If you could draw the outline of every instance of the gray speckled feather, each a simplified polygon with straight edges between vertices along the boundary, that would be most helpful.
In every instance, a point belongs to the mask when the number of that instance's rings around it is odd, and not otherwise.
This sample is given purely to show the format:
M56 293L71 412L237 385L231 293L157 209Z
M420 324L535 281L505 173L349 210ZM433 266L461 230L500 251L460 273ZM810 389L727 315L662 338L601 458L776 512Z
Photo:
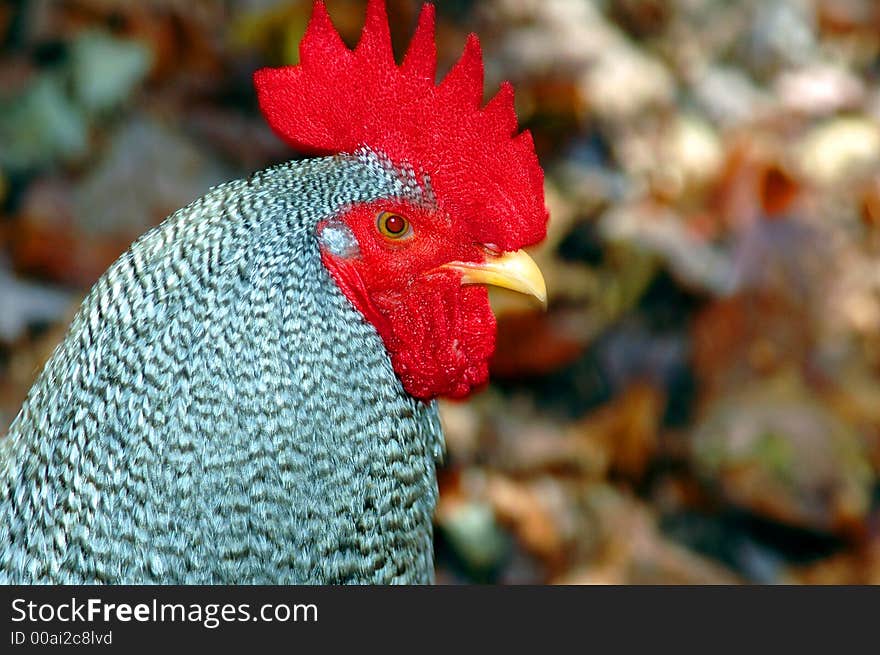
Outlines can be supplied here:
M98 281L28 396L7 437L0 440L0 582L219 583L346 583L429 582L433 579L431 521L437 493L434 465L443 445L435 403L418 402L403 391L378 335L341 293L320 261L315 225L352 203L422 194L406 172L395 172L370 152L356 156L323 158L285 165L216 188L139 239Z

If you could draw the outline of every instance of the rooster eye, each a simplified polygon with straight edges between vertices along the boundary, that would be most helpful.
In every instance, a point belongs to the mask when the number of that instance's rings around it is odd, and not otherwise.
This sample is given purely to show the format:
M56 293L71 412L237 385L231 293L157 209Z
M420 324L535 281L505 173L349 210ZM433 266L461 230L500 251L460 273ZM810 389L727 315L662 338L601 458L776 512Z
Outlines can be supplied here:
M408 235L411 231L409 222L402 216L392 212L384 211L379 213L377 220L377 227L380 233L384 236L391 239L400 239Z

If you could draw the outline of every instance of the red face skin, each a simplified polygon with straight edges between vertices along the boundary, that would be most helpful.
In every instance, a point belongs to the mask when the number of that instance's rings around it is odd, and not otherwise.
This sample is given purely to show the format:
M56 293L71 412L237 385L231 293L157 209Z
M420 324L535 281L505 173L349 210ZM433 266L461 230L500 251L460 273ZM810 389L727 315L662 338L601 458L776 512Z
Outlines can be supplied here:
M392 365L407 392L425 401L440 396L460 398L486 383L488 376L488 360L494 350L496 325L485 287L476 285L462 286L460 272L437 268L452 261L485 261L485 251L482 245L468 242L467 236L453 234L452 221L440 212L400 201L381 201L355 207L339 218L351 231L359 244L359 252L347 258L322 249L323 262L344 294L377 330L390 354ZM384 211L405 218L408 225L402 236L384 234L379 227L379 217ZM397 229L401 222L394 218L388 226Z

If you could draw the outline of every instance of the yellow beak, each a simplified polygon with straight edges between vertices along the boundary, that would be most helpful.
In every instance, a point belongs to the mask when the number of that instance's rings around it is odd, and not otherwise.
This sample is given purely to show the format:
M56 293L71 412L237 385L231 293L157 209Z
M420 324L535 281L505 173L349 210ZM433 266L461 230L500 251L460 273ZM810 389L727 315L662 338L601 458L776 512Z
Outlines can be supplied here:
M462 276L462 284L481 284L497 286L533 296L538 299L546 309L547 295L545 280L540 270L532 258L523 250L518 251L488 256L485 262L450 262L441 267L459 272Z

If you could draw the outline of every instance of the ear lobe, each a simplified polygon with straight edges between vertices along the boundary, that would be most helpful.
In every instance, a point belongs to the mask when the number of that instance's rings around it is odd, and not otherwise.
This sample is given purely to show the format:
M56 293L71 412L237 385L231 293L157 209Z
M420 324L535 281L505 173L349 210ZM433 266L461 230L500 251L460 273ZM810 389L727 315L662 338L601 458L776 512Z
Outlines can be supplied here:
M337 257L348 259L358 258L361 254L359 244L354 234L348 225L341 221L334 219L323 223L318 226L317 236L321 249Z

